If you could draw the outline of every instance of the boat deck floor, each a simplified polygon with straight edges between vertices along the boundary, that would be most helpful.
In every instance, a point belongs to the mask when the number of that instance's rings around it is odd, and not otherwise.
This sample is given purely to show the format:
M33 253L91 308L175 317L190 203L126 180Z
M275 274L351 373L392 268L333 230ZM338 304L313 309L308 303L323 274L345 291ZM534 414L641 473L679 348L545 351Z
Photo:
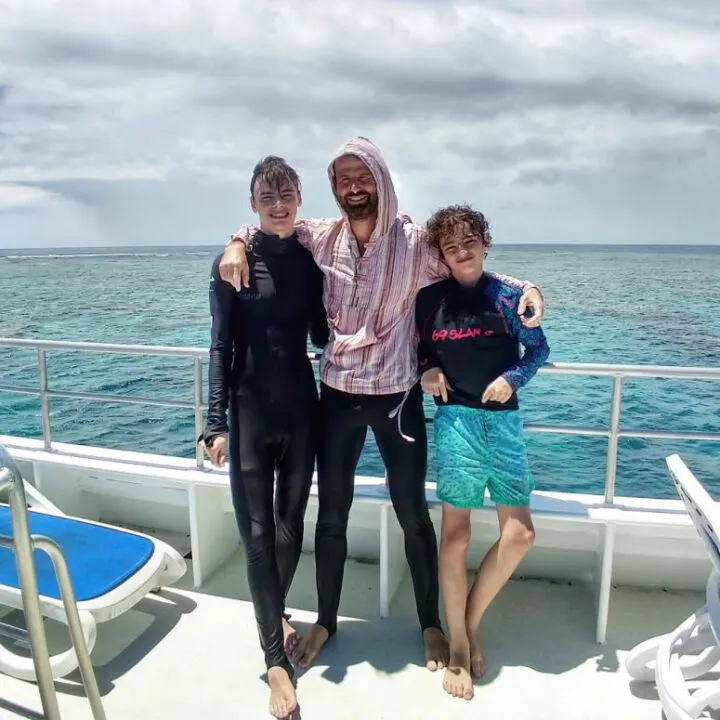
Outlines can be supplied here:
M660 720L662 711L653 685L631 682L623 667L627 651L640 641L673 628L704 602L701 594L621 588L613 592L607 645L594 643L594 603L591 591L580 585L534 580L514 580L505 588L485 618L481 633L489 666L486 677L476 684L473 701L451 698L442 691L442 673L431 673L424 667L410 579L407 573L396 595L389 619L377 616L377 566L350 561L346 571L339 629L314 666L298 675L298 694L302 720L469 718L551 718ZM244 559L239 551L199 591L193 590L190 571L177 587L149 596L126 614L100 626L93 658L108 720L194 720L212 718L253 720L268 717L264 666L245 578ZM43 718L37 686L0 675L0 718ZM288 601L294 622L302 633L314 619L314 557L304 554ZM78 672L56 683L62 717L77 720L92 718ZM67 646L66 630L48 625L51 647Z

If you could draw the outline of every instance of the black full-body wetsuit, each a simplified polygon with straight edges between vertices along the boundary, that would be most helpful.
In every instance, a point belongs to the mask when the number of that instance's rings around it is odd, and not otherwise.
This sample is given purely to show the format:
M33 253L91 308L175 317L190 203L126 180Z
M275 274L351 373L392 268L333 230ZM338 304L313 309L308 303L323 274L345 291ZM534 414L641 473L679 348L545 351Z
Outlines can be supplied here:
M267 667L282 666L292 675L292 669L284 651L281 621L286 597L298 563L303 543L304 517L311 485L318 437L318 392L307 350L308 332L313 343L322 348L329 340L329 330L322 298L323 277L309 252L298 244L296 236L286 239L257 232L248 255L250 287L237 291L219 276L220 256L214 261L209 293L212 322L209 374L209 404L205 440L229 431L229 469L233 502L239 529L246 550L248 579ZM274 508L273 499L276 471L277 489Z

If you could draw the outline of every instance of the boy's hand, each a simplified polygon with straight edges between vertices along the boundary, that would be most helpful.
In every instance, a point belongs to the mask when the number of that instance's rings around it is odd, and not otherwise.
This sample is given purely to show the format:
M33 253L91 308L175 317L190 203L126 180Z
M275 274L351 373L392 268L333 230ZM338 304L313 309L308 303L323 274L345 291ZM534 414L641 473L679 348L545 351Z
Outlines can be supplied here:
M211 448L208 448L203 442L203 448L213 465L220 468L224 466L226 454L227 440L227 434L221 434L214 437Z
M486 387L481 400L483 404L492 401L503 403L507 402L511 397L513 393L512 387L510 385L501 375Z
M448 392L451 388L442 371L438 368L431 368L423 373L421 380L422 387L425 392L434 396L441 396L444 402L448 402Z
M540 326L542 320L544 315L544 299L541 293L538 289L533 287L525 291L521 297L519 304L518 311L522 324L528 328L534 328ZM534 314L529 318L525 317L525 313L529 308Z
M226 247L219 265L219 274L223 281L229 282L238 292L242 287L249 288L249 271L245 245L240 241L233 241Z

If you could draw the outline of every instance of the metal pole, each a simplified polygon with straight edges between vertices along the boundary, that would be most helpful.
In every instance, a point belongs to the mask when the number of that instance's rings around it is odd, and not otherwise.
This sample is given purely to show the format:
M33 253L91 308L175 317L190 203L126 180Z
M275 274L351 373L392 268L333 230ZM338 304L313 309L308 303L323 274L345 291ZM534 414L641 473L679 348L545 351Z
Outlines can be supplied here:
M203 418L202 407L203 403L202 384L203 380L202 373L202 358L194 358L194 406L195 428L195 439L197 439L203 431ZM198 442L196 445L196 463L198 468L204 468L204 451Z
M34 536L34 545L48 554L52 560L65 610L69 630L78 660L78 664L91 708L95 720L106 720L106 716L83 630L70 577L65 559L61 549L52 539L41 536Z
M38 367L39 373L40 395L42 425L44 445L46 450L51 449L52 442L50 420L48 391L46 349L38 349Z
M9 491L12 487L12 474L10 470L6 467L0 466L0 493L4 492L5 490ZM0 450L1 452L1 445Z
M606 464L605 493L605 502L611 505L614 501L617 464L619 430L621 410L622 388L622 376L617 375L613 378L612 389L611 414Z
M59 545L49 537L30 534L27 501L23 479L12 458L5 448L0 444L0 491L8 485L12 525L12 538L0 537L0 543L14 550L16 563L36 679L46 720L61 720L40 603L34 559L33 549L37 548L49 554L54 567L72 641L88 699L95 720L106 720L100 693L84 635L70 576L64 555Z
M12 477L9 498L11 513L13 541L18 576L35 672L43 709L46 720L61 720L58 702L49 657L49 653L40 604L35 565L30 534L26 500L22 478L10 456L4 448L0 447L0 466L4 466Z

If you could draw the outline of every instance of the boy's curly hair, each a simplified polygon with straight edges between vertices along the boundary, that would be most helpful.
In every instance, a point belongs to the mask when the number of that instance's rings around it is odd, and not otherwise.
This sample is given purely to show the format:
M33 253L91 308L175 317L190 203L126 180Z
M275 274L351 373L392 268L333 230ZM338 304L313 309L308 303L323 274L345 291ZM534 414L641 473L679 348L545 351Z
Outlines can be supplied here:
M431 246L439 249L441 238L453 234L458 226L467 222L471 229L472 233L481 239L484 247L489 248L492 242L492 237L489 230L489 224L483 213L475 210L469 205L452 205L437 210L426 223L427 243Z

